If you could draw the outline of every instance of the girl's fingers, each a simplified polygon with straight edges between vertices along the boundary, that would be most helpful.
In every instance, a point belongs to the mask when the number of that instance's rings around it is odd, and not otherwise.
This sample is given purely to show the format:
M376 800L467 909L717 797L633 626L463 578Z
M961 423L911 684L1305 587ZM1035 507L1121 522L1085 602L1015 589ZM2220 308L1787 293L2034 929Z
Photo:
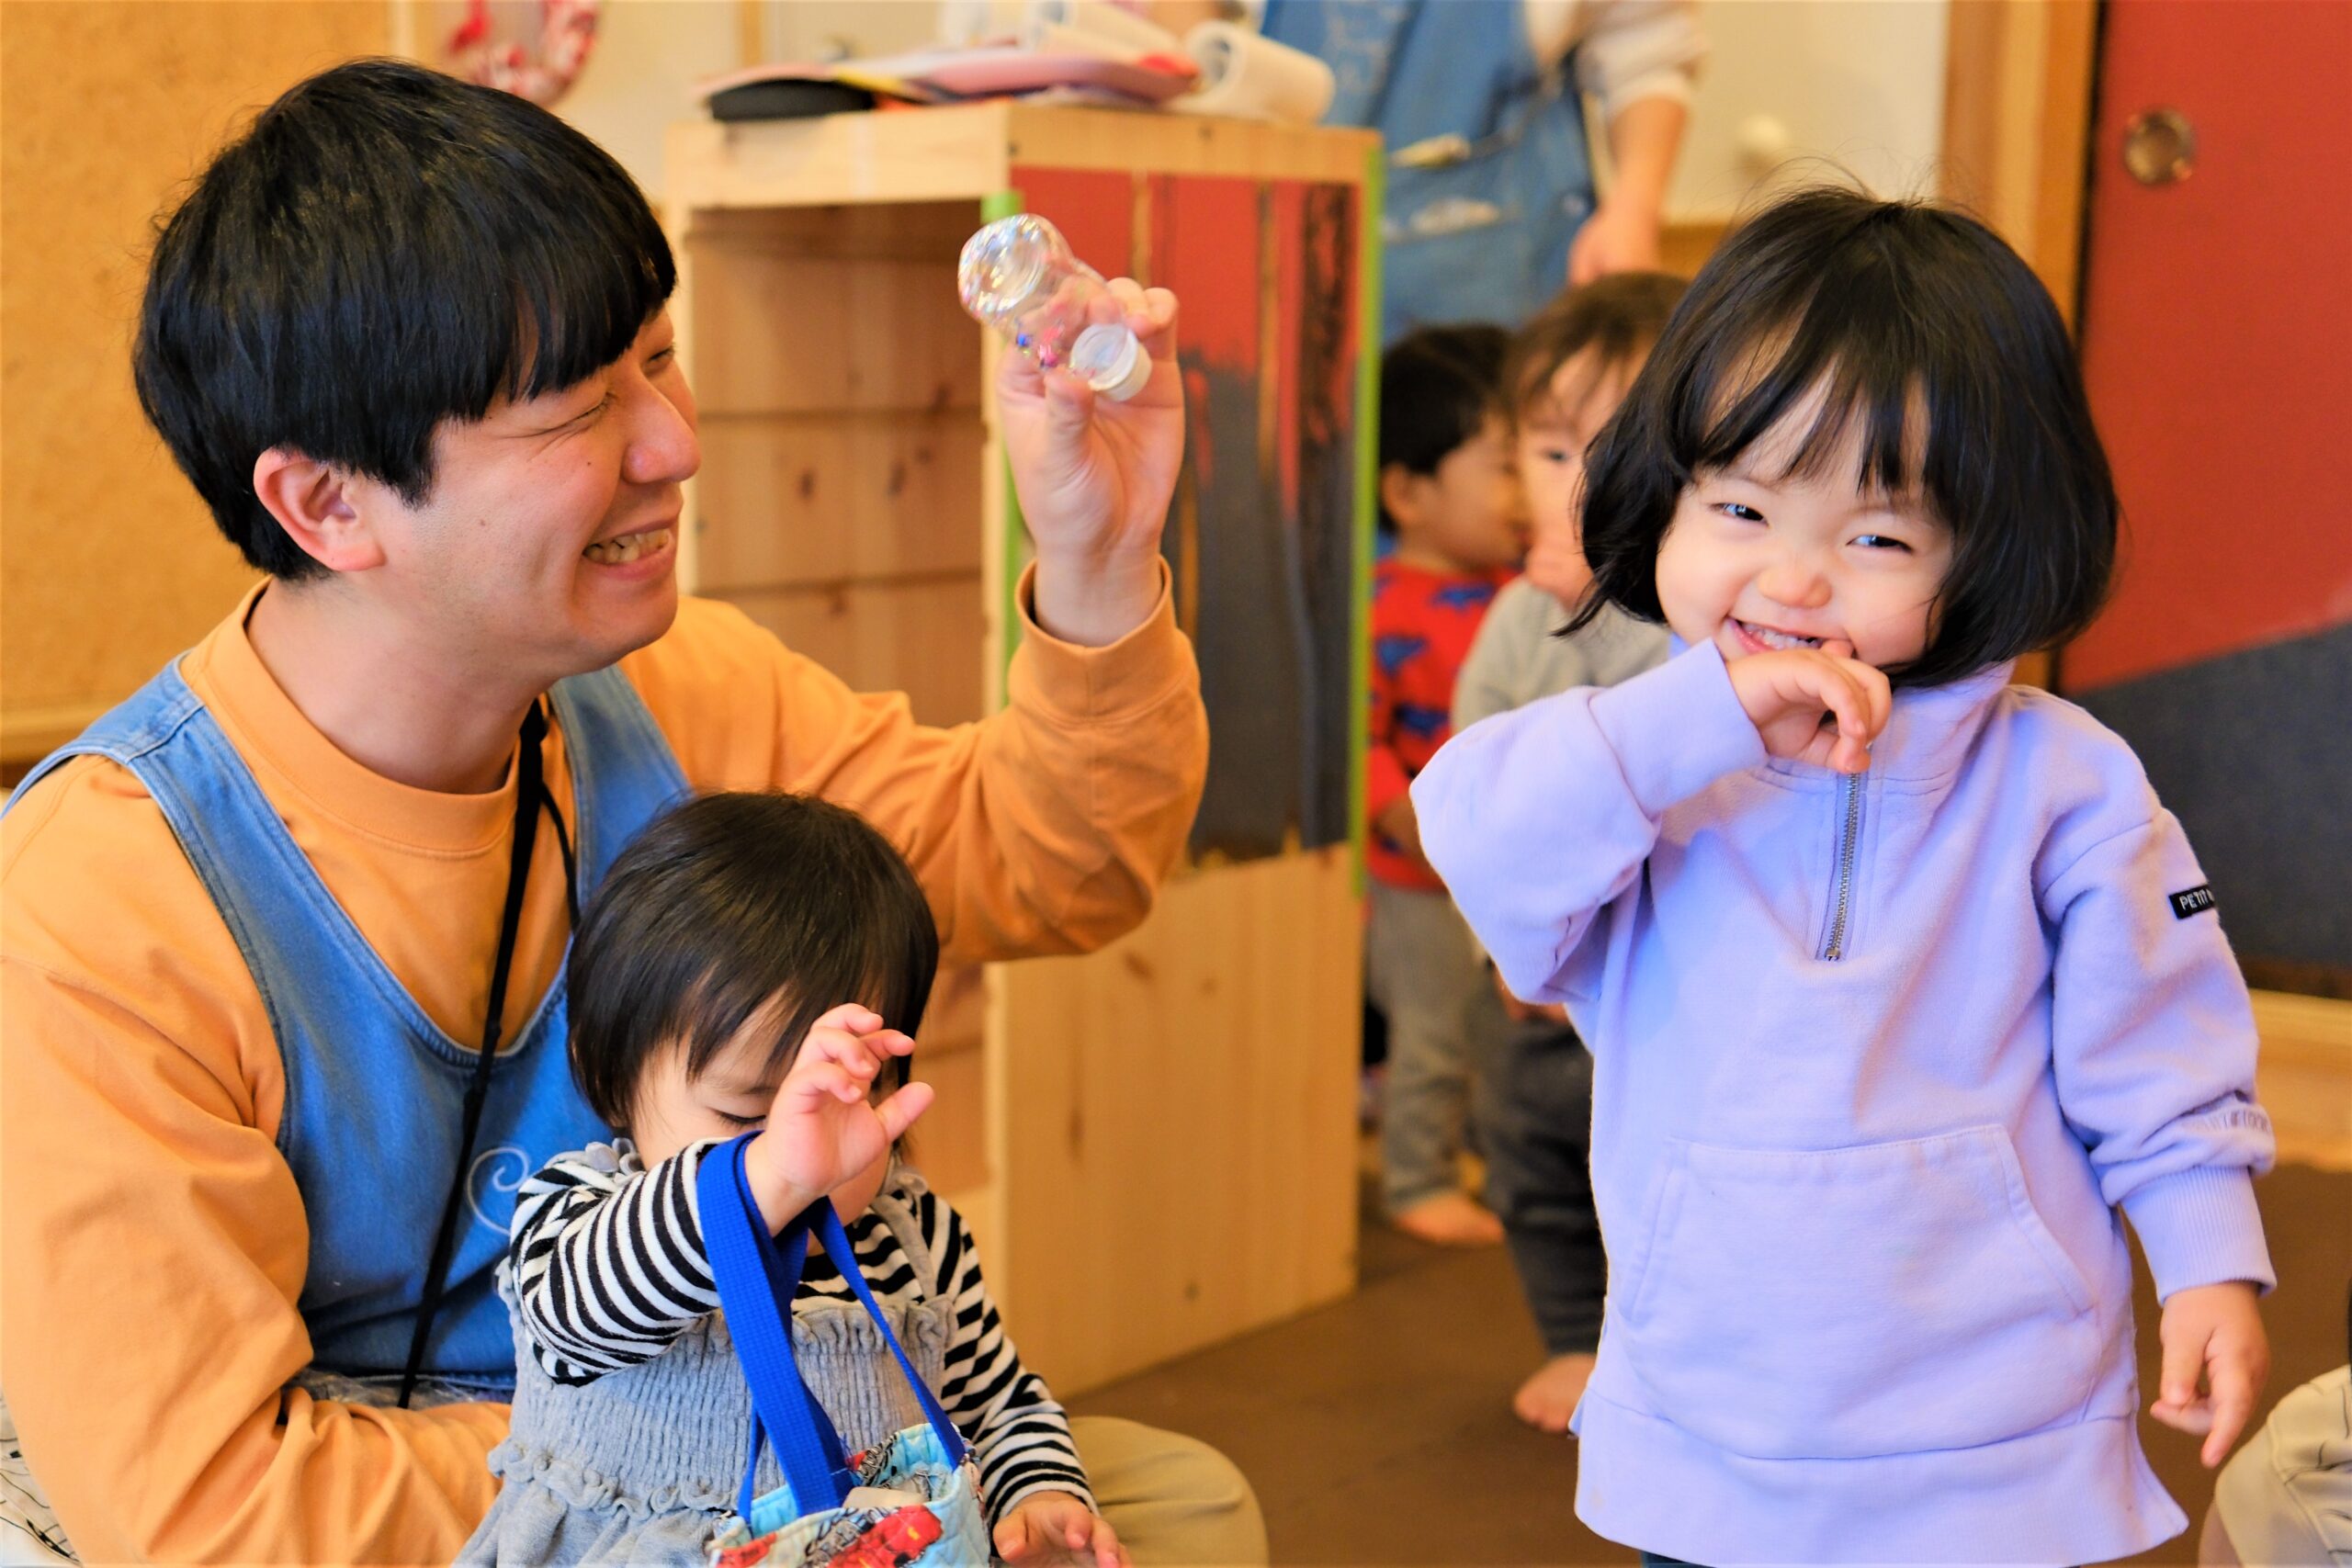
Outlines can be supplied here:
M931 1085L917 1081L905 1085L876 1106L876 1114L889 1139L895 1143L929 1108L936 1096Z
M828 1010L817 1020L811 1029L839 1029L858 1035L867 1034L881 1027L884 1021L878 1014L860 1004L848 1003Z
M2199 1378L2203 1371L2208 1335L2179 1334L2162 1339L2161 1369L2159 1382L2159 1403L2185 1410L2197 1402Z
M2208 1371L2212 1392L2211 1430L2199 1456L2205 1467L2213 1468L2228 1456L2252 1415L2256 1389L2247 1368L2230 1358L2218 1360Z
M864 1082L837 1063L820 1059L797 1068L786 1086L786 1093L811 1100L831 1098L847 1102L864 1100L865 1093Z

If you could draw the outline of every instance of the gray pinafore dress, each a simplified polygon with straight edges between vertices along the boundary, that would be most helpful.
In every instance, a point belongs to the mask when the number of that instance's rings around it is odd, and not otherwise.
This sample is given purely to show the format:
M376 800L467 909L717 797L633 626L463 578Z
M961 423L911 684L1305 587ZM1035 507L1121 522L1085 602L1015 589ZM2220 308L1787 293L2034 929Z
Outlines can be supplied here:
M517 1329L515 1392L509 1436L488 1458L504 1487L457 1562L460 1566L623 1563L705 1568L711 1537L735 1509L753 1418L751 1394L722 1318L716 1313L684 1331L661 1356L581 1385L560 1385L547 1375ZM925 1419L888 1348L858 1301L795 1302L791 1329L798 1369L852 1453ZM915 1303L881 1303L896 1334L928 1386L939 1390L954 1324L954 1305L929 1293L936 1269L911 1206L924 1189L920 1175L896 1164L869 1211L883 1218L917 1274ZM755 1490L763 1496L784 1483L771 1450L763 1454ZM502 1269L501 1294L512 1289Z

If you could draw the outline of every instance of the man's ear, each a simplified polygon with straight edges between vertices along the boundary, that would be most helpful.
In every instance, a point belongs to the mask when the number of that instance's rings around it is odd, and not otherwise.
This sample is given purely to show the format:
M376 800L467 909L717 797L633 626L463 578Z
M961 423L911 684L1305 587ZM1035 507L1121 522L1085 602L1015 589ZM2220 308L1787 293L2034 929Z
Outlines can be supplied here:
M1378 481L1381 508L1400 530L1417 527L1422 520L1426 488L1431 481L1431 477L1416 474L1403 463L1393 462L1381 466Z
M359 502L360 482L346 470L283 447L272 447L257 458L253 480L256 498L300 548L332 571L362 571L383 564L385 556Z

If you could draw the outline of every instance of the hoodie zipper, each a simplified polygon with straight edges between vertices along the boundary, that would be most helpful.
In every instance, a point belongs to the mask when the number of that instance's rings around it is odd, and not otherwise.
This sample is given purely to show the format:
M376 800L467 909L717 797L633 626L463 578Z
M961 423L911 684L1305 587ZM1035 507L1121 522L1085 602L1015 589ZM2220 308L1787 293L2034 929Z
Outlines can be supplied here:
M1851 908L1853 874L1858 849L1863 774L1847 774L1844 780L1844 799L1832 921L1821 956L1825 961L1838 961L1843 957Z

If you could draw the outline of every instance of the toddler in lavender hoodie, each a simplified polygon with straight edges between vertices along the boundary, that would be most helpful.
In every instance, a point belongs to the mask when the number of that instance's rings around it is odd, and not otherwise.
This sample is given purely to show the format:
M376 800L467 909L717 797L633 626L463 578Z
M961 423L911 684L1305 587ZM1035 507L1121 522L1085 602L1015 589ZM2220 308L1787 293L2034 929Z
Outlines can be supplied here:
M2130 1265L2118 1209L2140 1236L2164 1304L2158 1419L2206 1435L2204 1461L2218 1463L2245 1421L2267 1366L2256 1295L2273 1282L2251 1184L2273 1156L2268 1121L2252 1099L2256 1043L2248 998L2192 852L2125 744L2066 702L2007 682L2014 659L2078 630L2098 608L2113 562L2118 503L2063 326L2044 289L2002 241L1963 215L1832 190L1792 196L1738 229L1699 277L1589 459L1582 541L1596 577L1586 619L1611 607L1669 627L1677 651L1662 667L1606 690L1577 689L1474 726L1451 741L1413 786L1426 851L1518 996L1565 1004L1594 1055L1592 1167L1611 1276L1598 1363L1579 1411L1578 1515L1657 1562L2081 1563L2137 1553L2186 1527L2139 1449Z

